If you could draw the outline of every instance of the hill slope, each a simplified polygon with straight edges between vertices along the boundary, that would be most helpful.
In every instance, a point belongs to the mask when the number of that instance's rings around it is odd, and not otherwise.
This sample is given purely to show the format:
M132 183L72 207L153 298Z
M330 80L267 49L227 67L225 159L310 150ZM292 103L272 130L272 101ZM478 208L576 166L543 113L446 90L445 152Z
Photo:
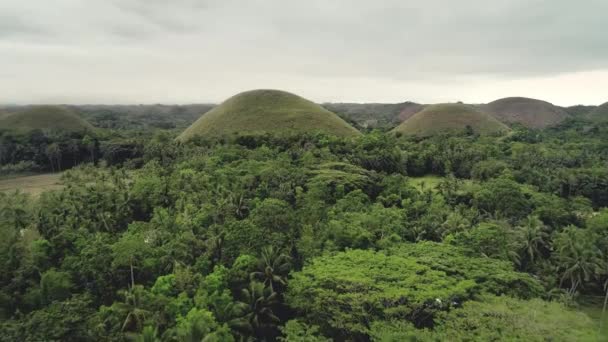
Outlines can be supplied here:
M471 105L461 104L438 104L429 106L414 115L395 128L392 132L409 135L426 136L444 132L457 132L464 131L469 126L475 133L482 134L494 134L509 131L509 128L488 114L482 112Z
M585 117L587 116L593 111L597 108L597 106L577 105L573 106L571 106L563 108L570 116L575 117Z
M93 126L81 118L74 112L62 106L46 106L31 106L19 111L10 114L0 119L0 128L15 130L27 131L36 129L60 131L70 131L68 132L94 130Z
M339 136L355 136L361 133L333 113L312 102L290 93L276 90L252 90L235 95L203 115L177 138L183 142L197 135L208 137L224 137L237 136L243 134L254 134L275 133L279 134L318 131L322 131Z
M535 99L520 97L510 97L494 101L482 107L484 111L492 115L499 120L506 123L519 123L530 128L543 128L555 125L566 119L569 115L564 110L548 102Z
M608 121L608 102L606 102L596 108L588 114L588 118L592 120L603 121Z

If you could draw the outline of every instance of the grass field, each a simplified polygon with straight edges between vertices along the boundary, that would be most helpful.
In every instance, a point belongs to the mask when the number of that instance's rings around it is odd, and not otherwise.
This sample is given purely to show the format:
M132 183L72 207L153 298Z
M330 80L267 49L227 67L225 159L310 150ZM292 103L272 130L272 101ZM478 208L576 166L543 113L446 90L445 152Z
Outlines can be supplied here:
M608 341L608 311L602 316L603 301L603 297L599 296L600 297L586 297L582 298L579 301L580 306L579 310L583 312L589 316L596 324L599 333L601 337L599 341Z
M24 193L27 193L37 198L43 191L54 190L62 188L60 181L61 173L50 173L48 174L17 176L4 178L0 178L0 192L11 192L17 190Z
M444 177L436 176L425 176L421 177L413 177L409 178L409 182L415 187L420 190L424 190L429 189L434 190L439 183L443 180L444 180Z

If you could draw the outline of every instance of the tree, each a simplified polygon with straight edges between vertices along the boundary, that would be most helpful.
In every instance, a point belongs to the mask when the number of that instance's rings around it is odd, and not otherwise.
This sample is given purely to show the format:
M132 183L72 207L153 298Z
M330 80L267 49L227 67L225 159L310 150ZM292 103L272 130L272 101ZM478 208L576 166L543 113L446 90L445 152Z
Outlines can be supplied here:
M604 269L600 251L595 245L592 239L594 237L585 230L572 226L570 226L555 235L553 244L555 252L553 258L556 266L560 275L559 286L562 287L567 283L569 284L568 295L573 296L579 287L584 285L593 278L604 272Z
M202 309L192 308L185 317L178 318L176 328L176 335L180 341L189 342L218 342L222 341L230 342L234 340L227 326L225 325L219 325L211 312Z
M52 269L47 271L41 276L40 285L41 293L43 304L47 304L57 300L59 301L67 299L71 296L71 290L73 286L72 282L70 278L70 274Z
M274 314L273 309L279 302L278 294L265 287L263 283L252 281L247 288L243 289L241 293L241 298L234 308L237 317L229 322L230 326L246 336L260 337L276 335L276 326L280 323L280 319Z
M520 185L511 180L503 178L499 178L490 180L482 185L481 189L474 193L473 204L479 209L494 215L498 218L504 218L512 221L516 221L526 216L530 212L531 208L530 202L521 189Z
M574 341L597 341L599 337L596 332L593 321L583 313L574 311L559 303L553 302L547 302L537 299L527 301L515 299L509 297L484 296L478 301L472 301L464 303L462 308L457 308L441 316L432 330L418 329L409 324L396 320L372 322L371 333L373 340L378 341L396 342L401 341Z
M548 250L549 243L548 239L549 235L547 232L547 228L539 218L535 216L528 216L521 226L517 227L518 241L521 244L518 261L521 269L525 270L540 257L542 257L544 252Z
M263 248L261 256L258 262L258 271L253 272L250 276L251 280L256 280L261 281L264 285L269 287L272 292L277 291L279 287L283 287L287 285L287 275L291 267L288 256L275 249L271 246Z
M317 257L300 271L292 274L285 301L301 315L305 317L307 323L318 325L323 333L340 340L354 340L365 339L370 331L369 323L376 319L393 317L397 319L407 320L418 326L431 326L436 313L468 298L476 287L475 281L468 279L459 279L447 276L445 272L434 270L417 262L415 258L383 254L378 252L359 250L350 250L330 256Z
M146 232L126 231L116 243L112 245L113 261L113 267L123 267L128 266L130 274L130 285L132 289L135 285L135 268L139 265L143 265L145 260L149 258L154 254L154 250L150 236L146 237Z
M319 327L315 326L310 326L304 323L297 320L289 320L284 326L280 328L284 336L279 338L280 341L287 342L329 342L332 340L323 336L319 332Z

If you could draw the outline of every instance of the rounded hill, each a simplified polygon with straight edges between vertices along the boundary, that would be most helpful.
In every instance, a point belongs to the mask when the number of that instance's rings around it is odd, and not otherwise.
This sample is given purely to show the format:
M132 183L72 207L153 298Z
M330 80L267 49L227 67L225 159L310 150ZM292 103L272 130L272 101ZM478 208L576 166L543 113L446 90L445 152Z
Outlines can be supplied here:
M429 136L440 133L453 132L462 132L471 128L473 132L481 135L498 134L509 131L508 127L491 116L481 111L470 105L454 103L448 104L440 104L428 106L421 111L415 114L395 128L392 132L410 135L425 136Z
M0 128L5 128L20 131L28 131L38 129L48 131L57 131L78 132L82 131L93 130L94 127L71 110L62 106L46 106L32 106L25 109L10 114L0 119Z
M592 120L601 121L608 121L608 102L606 102L596 108L588 114L588 118Z
M235 95L203 115L177 138L183 142L199 135L205 137L231 137L241 135L256 135L268 133L280 134L319 131L338 136L355 136L361 134L357 130L335 114L310 101L296 95L287 92L276 90L252 90Z
M487 112L499 120L506 123L518 123L526 127L533 128L544 128L558 124L567 118L568 114L563 109L545 101L522 97L508 97L491 102L482 107Z

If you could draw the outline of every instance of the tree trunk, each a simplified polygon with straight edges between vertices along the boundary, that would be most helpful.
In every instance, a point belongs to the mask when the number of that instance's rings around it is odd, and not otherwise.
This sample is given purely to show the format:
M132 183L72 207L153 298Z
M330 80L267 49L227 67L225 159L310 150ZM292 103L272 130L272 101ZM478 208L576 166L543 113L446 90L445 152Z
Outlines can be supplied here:
M131 282L131 287L133 290L134 286L134 272L132 258L131 258L130 262L130 266Z
M600 319L599 329L599 333L601 336L602 331L605 313L608 302L608 280L605 285L605 295L602 312Z

